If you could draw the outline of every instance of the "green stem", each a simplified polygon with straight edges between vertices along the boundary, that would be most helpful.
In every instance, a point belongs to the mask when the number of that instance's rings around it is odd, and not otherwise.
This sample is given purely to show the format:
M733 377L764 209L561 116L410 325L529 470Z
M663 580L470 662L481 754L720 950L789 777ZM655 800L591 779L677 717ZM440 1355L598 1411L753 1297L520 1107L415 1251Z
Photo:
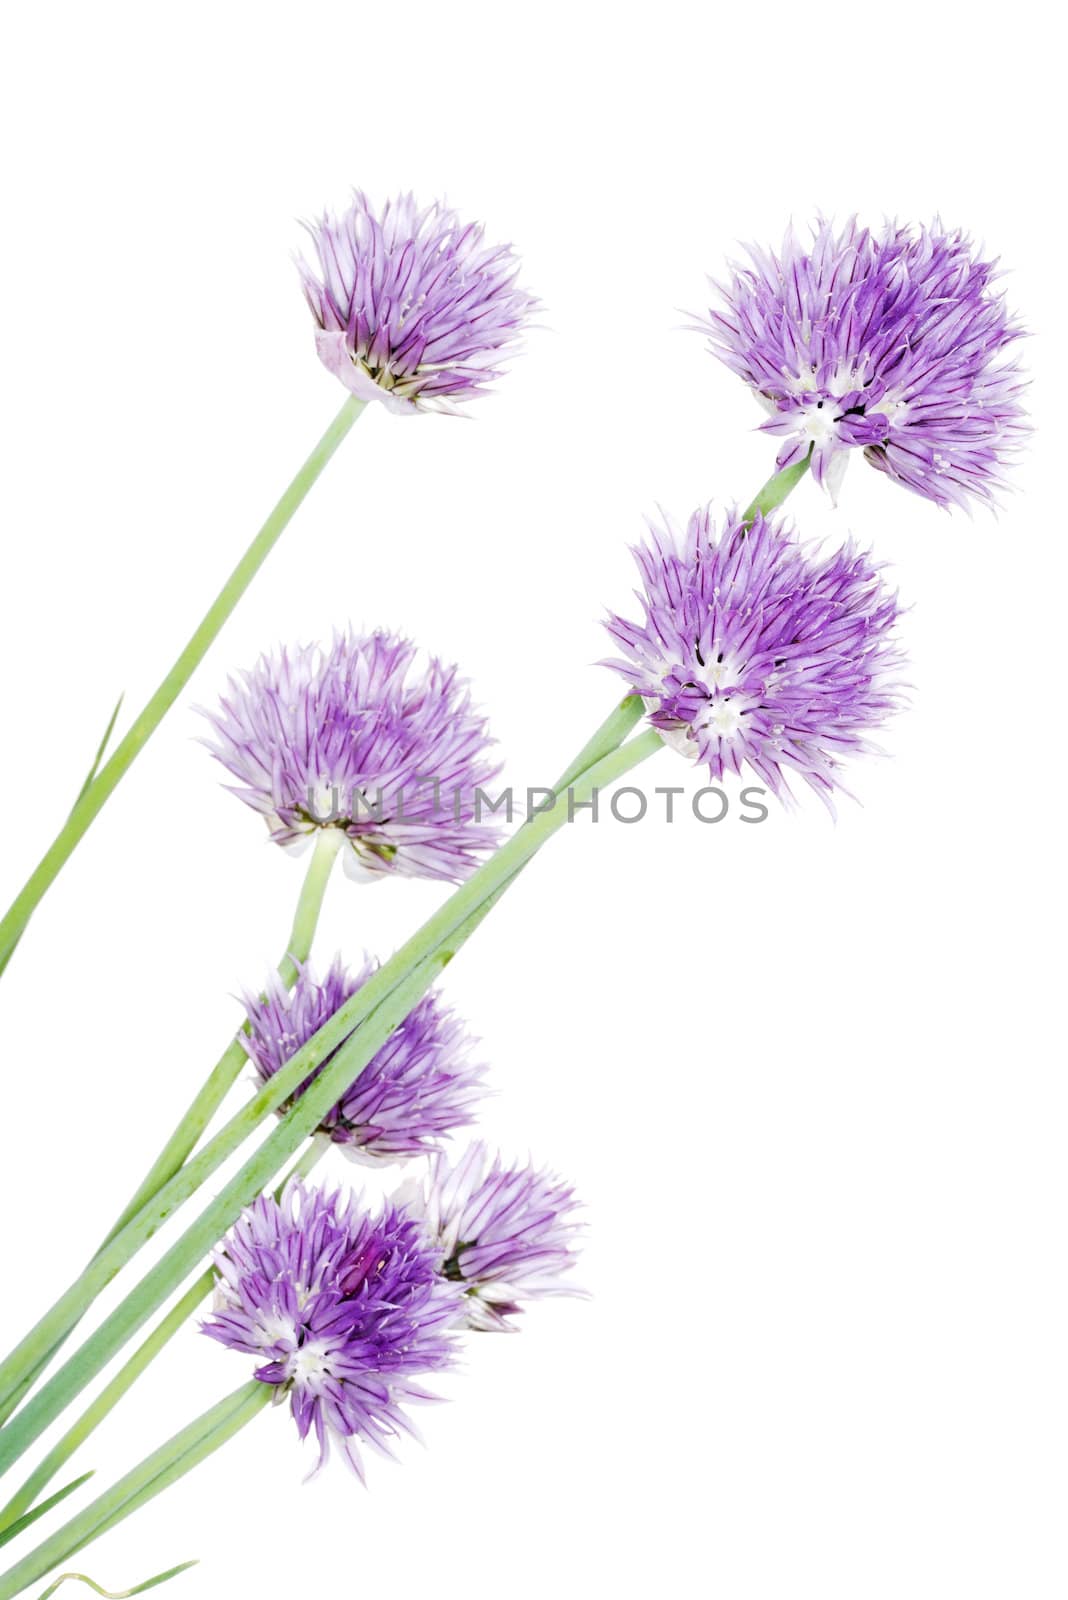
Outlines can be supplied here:
M273 1387L253 1379L180 1431L7 1572L0 1577L0 1600L11 1600L176 1481L217 1450L258 1414L272 1400Z
M811 455L811 447L809 454L801 461L777 472L765 483L743 513L743 522L750 522L757 514L766 515L783 503L788 496L809 470Z
M324 1026L269 1082L282 1101L334 1052L329 1061L277 1127L166 1254L55 1375L0 1432L0 1471L7 1470L206 1256L220 1238L319 1122L421 997L519 869L595 794L663 747L659 734L652 728L593 765L568 792L568 803L540 813L518 830ZM54 1341L62 1333L70 1290L20 1347L23 1359L36 1340ZM112 1245L112 1250L159 1225L158 1210L167 1204L169 1184ZM198 1160L194 1158L171 1184L181 1184ZM59 1327L48 1326L61 1307Z
M5 1542L5 1533L21 1519L43 1490L77 1450L114 1409L136 1381L173 1338L212 1290L215 1282L214 1266L201 1274L160 1321L149 1336L36 1467L19 1490L0 1511L0 1543ZM276 1199L291 1180L306 1178L329 1149L329 1139L317 1134L276 1189Z
M584 773L618 748L643 715L644 705L639 695L628 695L613 710L579 752L554 785L554 792L559 796Z
M84 1473L32 1509L0 1529L0 1547L10 1542L57 1505L72 1494L94 1476L94 1469Z
M316 836L311 858L296 909L285 956L276 968L283 983L289 988L296 982L299 968L307 961L318 925L325 893L335 861L345 840L340 829L320 829Z
M187 683L287 525L364 408L364 402L349 396L250 544L163 681L82 796L0 924L0 971L12 952L32 914L86 831Z
M103 1243L108 1245L179 1170L199 1141L248 1059L239 1039L231 1043L219 1059L135 1193ZM343 836L339 829L322 829L318 832L312 856L302 887L286 951L276 970L288 988L296 981L298 967L308 959L330 875Z
M244 1403L223 1420L222 1424L195 1443L192 1450L165 1464L162 1470L145 1482L86 1537L69 1554L74 1555L146 1504L206 1459L231 1438L249 1421L279 1396L276 1388L253 1379L251 1385L241 1387L246 1396ZM255 1389L267 1389L267 1397L256 1397Z

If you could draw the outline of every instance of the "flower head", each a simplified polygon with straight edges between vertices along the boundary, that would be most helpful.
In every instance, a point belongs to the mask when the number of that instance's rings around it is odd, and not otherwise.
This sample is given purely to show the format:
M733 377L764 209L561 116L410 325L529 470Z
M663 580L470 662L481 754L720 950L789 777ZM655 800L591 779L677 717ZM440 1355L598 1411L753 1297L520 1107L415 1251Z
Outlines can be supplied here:
M303 646L262 657L252 670L231 681L218 711L205 713L215 733L208 747L237 781L232 791L265 817L276 843L300 847L321 827L339 828L347 836L346 868L357 876L388 873L460 881L497 839L497 826L482 819L478 790L500 770L489 759L490 740L485 721L472 706L468 688L456 669L432 658L424 669L416 666L416 646L399 636L377 631L369 635L341 634L326 648Z
M852 449L861 448L870 462L898 482L944 507L991 499L1026 430L1020 396L1024 387L1015 346L1022 332L996 287L996 263L981 260L964 233L889 224L874 234L851 219L840 232L821 220L807 247L788 229L780 254L750 246L750 264L733 266L728 282L714 285L723 303L699 326L710 335L712 352L748 383L771 414L763 428L785 440L778 458L780 469L811 455L812 473L835 493Z
M357 1198L296 1183L289 1184L279 1201L263 1196L245 1211L214 1257L219 1276L214 1309L202 1330L223 1345L258 1359L255 1377L287 1396L302 1440L313 1430L319 1446L319 1467L326 1461L332 1437L362 1478L361 1443L389 1452L390 1441L413 1430L403 1404L434 1398L412 1379L447 1366L455 1353L449 1328L456 1323L457 1288L438 1274L435 1254L417 1222L392 1204L373 1214L364 1210Z
M784 525L757 515L748 526L735 511L718 530L707 507L692 514L683 536L650 524L650 542L634 551L643 582L641 623L610 614L605 626L626 657L607 661L645 701L653 724L671 746L707 766L714 780L747 764L781 799L789 798L788 771L796 772L827 800L839 783L842 756L870 748L864 736L897 708L900 655L892 635L899 608L869 557L850 543L826 557L802 546Z
M491 1160L484 1144L475 1143L454 1166L439 1153L433 1157L424 1183L406 1183L396 1198L411 1213L421 1217L446 1280L462 1286L460 1318L467 1326L480 1331L508 1331L524 1300L578 1292L561 1280L576 1260L575 1243L581 1230L574 1216L578 1203L571 1188L552 1173L531 1166L506 1168L498 1157Z
M455 410L457 403L482 393L502 373L501 358L516 348L521 330L538 301L515 284L519 263L509 246L485 246L482 226L462 223L456 213L439 203L420 209L410 193L387 202L379 213L358 190L341 216L327 214L308 227L318 260L317 267L298 261L305 296L318 324L317 349L323 364L362 400L381 399L392 410L410 413L417 409Z
M320 1129L352 1159L372 1164L401 1160L434 1149L440 1137L472 1121L471 1107L480 1095L483 1069L471 1062L474 1043L461 1022L432 992L419 1001L320 1123ZM274 973L262 997L247 999L248 1031L238 1035L262 1082L268 1081L370 977L378 965L368 960L356 976L350 976L338 958L320 983L307 965L301 968L291 992ZM333 1059L336 1049L277 1111L283 1115Z

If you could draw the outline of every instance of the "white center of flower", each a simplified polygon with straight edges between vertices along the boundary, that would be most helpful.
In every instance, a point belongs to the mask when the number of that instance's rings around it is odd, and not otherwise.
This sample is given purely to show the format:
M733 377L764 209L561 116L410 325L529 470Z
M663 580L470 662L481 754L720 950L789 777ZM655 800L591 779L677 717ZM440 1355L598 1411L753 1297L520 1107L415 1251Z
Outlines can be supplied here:
M807 409L803 414L799 430L803 437L808 438L818 443L837 437L837 427L835 409L833 402L825 402Z
M290 1356L288 1368L291 1379L299 1383L313 1385L323 1378L330 1375L329 1353L313 1343L307 1343Z
M699 760L701 753L701 746L693 730L698 729L723 740L732 740L742 728L744 714L750 703L744 694L731 696L715 693L695 717L693 725L657 730L664 744L691 761ZM649 697L645 703L650 712L656 710L659 702Z
M700 760L702 743L697 736L699 732L723 740L732 740L742 727L744 713L755 703L742 686L745 678L745 661L725 651L701 657L701 652L695 651L695 657L679 663L691 684L707 690L707 699L694 706L691 721L685 726L658 729L664 743L691 761ZM656 711L661 703L656 697L648 697L644 703L650 712Z
M742 704L737 700L718 696L712 703L705 725L708 729L724 739L732 738L740 729L742 717Z

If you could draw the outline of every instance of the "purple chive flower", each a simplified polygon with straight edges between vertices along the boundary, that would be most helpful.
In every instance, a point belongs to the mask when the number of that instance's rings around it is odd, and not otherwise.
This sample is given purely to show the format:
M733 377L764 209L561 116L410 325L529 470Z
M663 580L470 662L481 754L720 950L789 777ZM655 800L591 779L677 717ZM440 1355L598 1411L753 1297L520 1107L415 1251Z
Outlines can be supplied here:
M373 1165L401 1160L435 1149L439 1138L474 1121L470 1110L482 1092L483 1067L471 1063L474 1042L456 1016L431 992L416 1005L325 1117L319 1127L350 1158ZM368 960L356 976L350 976L337 958L320 984L308 966L301 967L292 992L273 973L263 997L247 999L248 1032L238 1035L262 1082L267 1082L370 977L378 964ZM281 1116L330 1062L334 1051L279 1110Z
M781 469L811 453L813 475L835 494L853 448L861 447L870 462L898 482L942 506L966 506L971 499L991 501L1026 430L1020 398L1024 386L1015 346L1023 333L997 288L997 264L979 259L969 238L959 231L886 225L879 233L860 228L854 217L839 231L820 220L807 248L788 230L779 255L750 246L751 265L733 265L728 282L714 285L724 304L698 326L710 335L712 352L748 383L771 414L763 429L785 439L777 461Z
M627 658L607 661L646 702L651 722L675 749L708 767L714 780L748 765L781 799L790 799L787 772L796 772L829 803L845 755L871 749L864 736L898 707L900 654L892 636L899 608L869 556L849 544L827 556L805 548L784 525L757 515L748 527L734 511L719 531L707 507L692 514L684 536L650 525L651 542L634 551L643 582L641 623L610 614L605 627Z
M205 713L216 735L207 747L237 780L232 791L266 818L273 839L281 845L302 847L320 827L341 828L352 847L344 852L345 868L355 877L388 873L460 881L498 840L498 825L482 819L483 800L477 793L500 769L488 760L490 741L485 720L473 709L467 685L455 669L432 657L425 668L416 668L416 646L397 635L377 631L369 635L341 634L326 648L303 646L262 657L252 670L231 681L218 711Z
M421 1219L436 1250L440 1270L446 1280L462 1286L460 1321L477 1331L511 1331L509 1319L522 1311L522 1301L580 1292L561 1281L576 1259L575 1245L581 1229L573 1215L579 1205L571 1188L551 1173L532 1166L505 1168L498 1157L491 1160L484 1144L474 1143L454 1166L440 1153L432 1157L426 1181L405 1184L395 1200Z
M327 1460L331 1438L362 1479L361 1445L365 1443L389 1455L391 1441L414 1430L403 1406L435 1398L412 1380L450 1365L455 1350L449 1327L455 1326L458 1290L437 1272L437 1258L418 1222L391 1204L376 1213L365 1212L357 1198L293 1182L279 1201L263 1196L246 1210L215 1254L218 1280L214 1310L202 1331L225 1346L257 1358L256 1378L287 1396L302 1440L313 1431L319 1447L319 1468Z
M412 413L416 409L455 410L458 403L480 394L502 373L501 358L518 347L519 335L538 302L515 283L520 264L509 246L485 246L482 226L462 223L456 213L438 202L420 210L411 193L387 202L379 214L358 190L347 210L339 218L328 213L308 227L318 259L317 267L298 261L305 296L318 324L317 350L325 366L362 400L380 399L393 411Z

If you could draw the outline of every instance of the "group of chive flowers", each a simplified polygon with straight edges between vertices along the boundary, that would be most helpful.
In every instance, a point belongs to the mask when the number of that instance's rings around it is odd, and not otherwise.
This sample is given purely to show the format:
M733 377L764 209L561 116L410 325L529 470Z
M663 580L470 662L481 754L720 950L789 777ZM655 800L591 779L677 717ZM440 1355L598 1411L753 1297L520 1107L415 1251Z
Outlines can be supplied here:
M788 234L781 253L758 252L731 276L705 326L717 355L749 384L771 415L764 429L783 439L777 469L809 464L817 481L837 487L854 448L897 482L944 505L990 497L1022 431L1014 326L984 264L961 234L889 226L874 234L852 221L839 231L822 222L807 245ZM504 1328L527 1296L565 1288L574 1253L573 1191L544 1172L503 1169L477 1145L454 1167L438 1152L428 1175L372 1219L334 1192L297 1189L253 1207L221 1252L219 1304L206 1332L265 1361L257 1376L288 1391L301 1433L338 1434L355 1462L357 1438L377 1443L403 1426L411 1377L448 1361L455 1327ZM737 509L719 523L702 507L681 533L657 526L636 554L642 582L640 619L610 615L606 628L623 655L611 661L667 744L720 779L745 767L782 798L794 774L830 800L845 760L898 705L902 657L894 635L899 608L870 556L850 544L826 554L806 549L780 519ZM262 658L211 716L215 752L281 844L298 845L323 826L341 830L349 871L460 879L495 842L477 800L496 774L487 730L456 670L433 660L421 671L410 642L380 632ZM420 214L408 198L377 215L358 195L348 212L313 229L319 268L302 268L323 362L354 391L404 413L477 394L535 303L515 285L515 261L436 206ZM394 1160L417 1155L469 1120L480 1082L465 1032L432 995L419 1004L320 1126L323 1134L358 1161ZM274 1072L361 984L336 964L321 984L304 968L290 994L277 978L249 1011L248 1050L261 1076Z
M395 632L344 630L326 644L283 647L231 678L218 706L207 712L209 748L280 847L311 853L292 946L258 993L246 996L236 1060L250 1063L263 1113L280 1119L279 1143L241 1173L175 1259L174 1287L202 1236L213 1242L213 1304L202 1331L250 1360L254 1383L288 1404L301 1437L313 1436L320 1465L334 1446L362 1476L364 1447L391 1452L465 1333L513 1329L526 1302L571 1291L582 1216L573 1188L544 1167L508 1161L478 1141L456 1151L453 1139L472 1124L486 1074L471 1036L432 982L559 822L539 814L502 844L500 820L488 798L501 769L489 730L461 673ZM609 782L664 747L719 781L750 774L784 803L804 783L831 807L849 766L903 700L898 603L875 557L850 539L831 549L808 546L776 510L807 472L835 497L856 451L892 481L946 508L993 500L1026 432L1016 325L994 271L964 234L935 226L862 228L825 222L730 269L701 328L714 354L754 392L778 447L772 475L754 499L718 515L701 506L683 526L655 523L637 552L639 613L605 618L623 694L553 793ZM315 260L300 265L321 359L361 408L375 398L398 416L455 409L496 380L537 303L518 283L518 261L440 204L420 210L408 195L377 210L359 193L345 211L311 226ZM320 976L309 952L324 884L337 857L356 880L417 876L462 886L394 958L348 970L339 956ZM77 1320L78 1299L58 1302L0 1379L0 1471L26 1447L168 1289L159 1274L57 1379L17 1409ZM232 1148L227 1128L197 1157L181 1129L104 1248L101 1282L149 1237L148 1206L163 1215ZM378 1198L310 1172L333 1149L380 1181ZM58 1543L0 1578L0 1600L47 1570ZM263 1180L308 1137L301 1170L272 1192ZM114 1522L112 1518L76 1525L82 1544ZM235 1073L209 1078L211 1095ZM95 1293L92 1267L78 1283Z
M467 1030L432 991L408 1014L319 1125L316 1136L354 1161L376 1167L424 1157L420 1174L375 1208L353 1192L292 1179L277 1197L263 1196L248 1209L216 1255L218 1278L214 1309L203 1330L222 1344L257 1358L256 1378L287 1396L301 1437L314 1433L322 1466L333 1438L356 1473L363 1478L361 1442L387 1453L400 1434L414 1431L406 1406L433 1397L414 1380L453 1363L461 1330L508 1331L527 1300L567 1292L579 1227L573 1190L549 1172L526 1165L507 1166L477 1141L455 1162L446 1157L440 1141L471 1122L483 1075ZM266 1081L365 983L373 964L351 977L338 959L321 982L303 965L291 991L273 974L262 997L250 1000L243 1043L261 1080Z

